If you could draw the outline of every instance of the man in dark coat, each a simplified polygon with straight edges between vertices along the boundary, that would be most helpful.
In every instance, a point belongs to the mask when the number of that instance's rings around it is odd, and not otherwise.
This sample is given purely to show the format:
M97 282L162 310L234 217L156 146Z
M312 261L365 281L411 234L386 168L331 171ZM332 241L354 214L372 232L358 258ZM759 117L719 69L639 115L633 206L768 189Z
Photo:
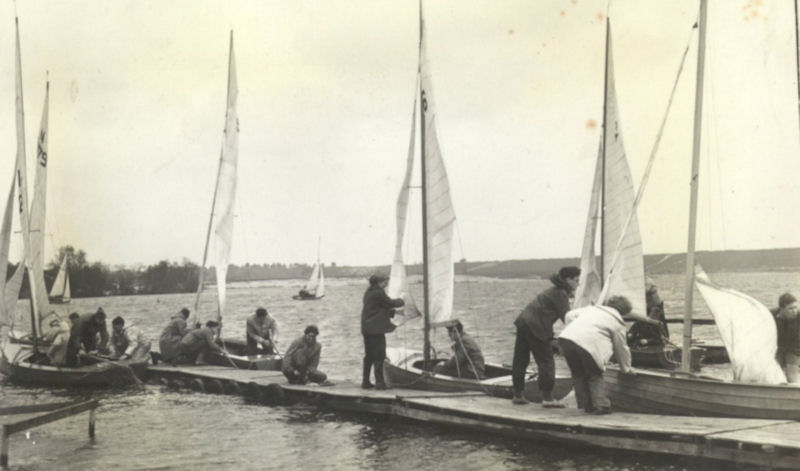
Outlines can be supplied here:
M558 319L563 322L565 314L570 310L570 298L578 284L580 269L573 266L561 268L557 274L553 274L550 279L553 285L541 293L523 309L515 321L516 336L512 366L513 394L512 403L517 404L524 404L528 402L523 396L526 370L530 362L530 356L532 352L538 369L537 385L542 394L544 407L564 407L562 403L554 400L552 394L555 383L555 364L551 343L554 338L553 325Z
M206 323L205 327L188 331L183 337L179 345L179 355L175 363L195 365L198 361L205 362L205 353L210 351L225 354L221 347L214 341L219 323L215 321L211 320Z
M101 307L94 313L87 313L76 316L70 315L70 318L73 323L71 330L68 347L67 360L68 365L75 366L78 364L78 356L81 346L86 353L97 351L104 354L110 353L108 348L109 336L108 330L105 322L106 314ZM98 335L101 341L98 344Z
M392 299L386 294L385 289L390 279L384 274L374 274L369 279L369 286L363 297L363 306L361 318L361 329L364 340L364 348L365 354L363 359L362 378L362 389L370 389L374 387L378 389L386 389L383 373L383 363L386 356L386 345L385 334L393 331L395 327L390 320L394 315L394 308L402 307L405 302L401 299ZM374 386L370 381L370 375L373 364L376 381Z
M453 347L454 355L444 363L439 364L434 367L434 372L451 376L475 380L480 380L485 378L485 363L481 350L476 341L463 330L463 326L460 321L456 320L447 326L448 335L453 342Z
M173 315L170 319L168 324L163 330L159 339L159 347L162 358L166 362L172 362L179 354L180 344L182 339L190 330L187 326L187 320L190 314L190 310L184 307L181 311Z

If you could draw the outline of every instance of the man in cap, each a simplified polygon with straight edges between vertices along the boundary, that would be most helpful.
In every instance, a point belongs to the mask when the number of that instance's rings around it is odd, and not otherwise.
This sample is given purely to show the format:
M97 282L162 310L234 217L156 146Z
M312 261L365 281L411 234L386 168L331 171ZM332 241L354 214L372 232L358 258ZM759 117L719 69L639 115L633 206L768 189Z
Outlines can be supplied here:
M362 389L370 389L374 387L378 389L387 389L383 373L383 363L386 357L386 343L385 334L393 331L395 327L390 320L394 315L394 309L404 305L403 299L392 299L386 294L385 289L388 285L389 277L381 273L375 273L369 279L369 286L363 297L363 305L361 317L361 330L364 340L364 349L365 353L362 366ZM373 365L376 379L375 386L370 381L370 375Z

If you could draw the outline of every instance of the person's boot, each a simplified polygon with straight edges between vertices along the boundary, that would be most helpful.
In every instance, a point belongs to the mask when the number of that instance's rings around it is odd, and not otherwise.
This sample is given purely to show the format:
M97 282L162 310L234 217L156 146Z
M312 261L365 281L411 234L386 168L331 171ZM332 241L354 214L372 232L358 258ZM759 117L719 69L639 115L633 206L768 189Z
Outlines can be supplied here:
M512 400L512 404L517 405L525 405L529 403L529 401L521 394L517 394L516 391L513 395Z
M376 381L375 388L379 390L385 390L390 388L386 385L383 373L383 360L374 362L374 366Z
M362 368L362 382L361 389L371 389L375 387L370 381L370 376L372 364L365 359L364 358Z

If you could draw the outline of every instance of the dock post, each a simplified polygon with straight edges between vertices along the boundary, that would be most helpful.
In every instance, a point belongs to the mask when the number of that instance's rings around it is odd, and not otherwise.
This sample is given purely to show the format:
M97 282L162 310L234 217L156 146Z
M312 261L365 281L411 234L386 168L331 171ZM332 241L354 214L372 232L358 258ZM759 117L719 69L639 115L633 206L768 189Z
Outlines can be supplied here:
M95 414L96 408L92 408L90 411L89 418L89 427L88 431L89 437L93 442L95 438Z
M8 463L9 441L9 435L7 431L7 427L4 425L2 428L2 443L0 449L0 469L4 470L8 470Z

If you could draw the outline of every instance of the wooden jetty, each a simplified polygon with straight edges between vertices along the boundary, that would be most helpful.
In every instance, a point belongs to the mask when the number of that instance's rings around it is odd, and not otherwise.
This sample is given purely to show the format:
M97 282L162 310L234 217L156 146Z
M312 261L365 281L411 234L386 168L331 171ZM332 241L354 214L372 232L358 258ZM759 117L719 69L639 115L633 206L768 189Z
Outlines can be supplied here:
M99 404L97 399L85 401L75 402L41 404L0 408L0 425L2 425L2 439L0 455L0 469L8 470L9 442L9 437L14 433L22 431L84 412L89 411L89 438L94 440L95 432L95 411Z
M622 412L601 416L589 415L575 408L559 409L544 409L537 405L513 406L509 400L496 398L478 392L447 393L400 389L383 391L363 390L355 383L341 382L329 387L314 385L289 385L281 373L274 371L242 370L212 366L192 366L186 367L150 366L150 381L178 388L186 387L205 392L242 394L268 406L305 402L340 411L371 413L398 417L419 422L451 426L461 429L509 436L514 438L552 441L610 449L712 459L777 468L800 469L800 421L646 415Z

